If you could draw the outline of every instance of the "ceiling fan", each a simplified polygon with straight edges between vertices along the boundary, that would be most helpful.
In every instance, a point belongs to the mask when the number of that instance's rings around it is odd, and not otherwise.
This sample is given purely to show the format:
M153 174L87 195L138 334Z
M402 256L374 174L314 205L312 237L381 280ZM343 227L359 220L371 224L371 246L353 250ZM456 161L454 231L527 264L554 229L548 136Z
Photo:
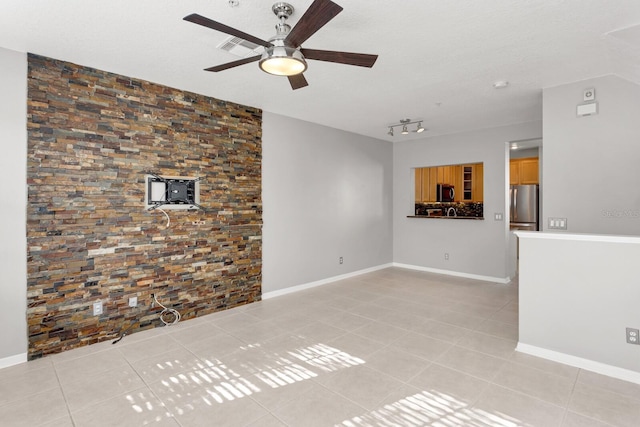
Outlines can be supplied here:
M294 10L293 6L284 2L277 2L272 6L272 10L280 20L276 27L276 35L266 41L195 13L187 16L183 19L251 42L265 47L263 54L250 57L204 69L208 71L217 72L253 62L258 61L261 69L270 74L287 76L292 88L298 89L309 85L303 73L307 68L306 59L331 62L372 68L377 59L378 55L309 49L300 47L304 42L344 9L330 0L315 0L293 28L285 22Z

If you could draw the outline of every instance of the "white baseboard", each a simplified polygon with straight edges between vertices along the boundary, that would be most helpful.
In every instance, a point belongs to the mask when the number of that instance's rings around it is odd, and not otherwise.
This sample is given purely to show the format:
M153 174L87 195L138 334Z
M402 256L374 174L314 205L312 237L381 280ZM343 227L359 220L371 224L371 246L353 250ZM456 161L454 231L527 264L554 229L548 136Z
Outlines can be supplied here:
M369 268L337 276L335 276L317 281L298 285L282 289L269 292L262 294L262 299L264 300L288 294L323 285L368 273L391 267L391 263Z
M561 363L615 378L633 383L640 384L640 372L630 370L575 356L550 350L527 344L517 343L516 351Z
M472 274L448 270L438 269L432 268L399 263L395 262L391 264L396 267L414 270L446 275L467 278L483 281L495 282L505 284L509 283L512 279L509 277L503 278L488 276Z
M6 368L12 366L23 363L27 362L27 353L23 353L21 354L15 355L3 358L0 359L0 369Z

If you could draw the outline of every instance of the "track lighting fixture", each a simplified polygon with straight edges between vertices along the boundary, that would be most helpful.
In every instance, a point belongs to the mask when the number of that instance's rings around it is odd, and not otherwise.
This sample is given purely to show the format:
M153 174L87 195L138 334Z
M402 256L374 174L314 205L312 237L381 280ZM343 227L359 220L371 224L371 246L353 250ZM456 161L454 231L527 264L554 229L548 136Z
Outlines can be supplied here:
M389 131L386 133L390 136L394 136L394 127L402 126L401 134L406 136L409 132L408 125L417 124L416 128L413 132L420 133L426 130L428 130L422 126L422 121L411 121L411 119L401 119L398 124L389 125Z

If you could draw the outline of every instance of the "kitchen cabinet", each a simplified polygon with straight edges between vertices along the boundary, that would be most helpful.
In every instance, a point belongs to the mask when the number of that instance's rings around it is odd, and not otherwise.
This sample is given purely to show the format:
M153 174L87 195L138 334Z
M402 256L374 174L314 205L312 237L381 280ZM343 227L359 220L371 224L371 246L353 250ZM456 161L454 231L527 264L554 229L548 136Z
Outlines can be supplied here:
M462 168L462 185L459 187L461 191L462 195L462 201L473 201L473 184L474 180L473 171L474 167L471 165L463 165Z
M415 168L415 193L414 197L416 202L436 202L437 168Z
M453 166L440 166L438 167L437 168L437 183L453 185Z
M531 184L539 184L539 163L537 158L532 158L530 159L522 159L520 162L520 184L524 185Z
M455 165L451 166L452 182L450 183L454 185L455 190L454 195L454 201L457 202L463 201L463 195L464 197L463 190L463 165Z
M475 164L461 165L461 182L459 187L461 196L461 201L468 202L483 202L483 164L481 163Z
M510 185L518 185L539 184L539 158L522 158L520 159L514 159L510 160Z
M437 195L436 191L437 181L437 172L436 168L423 168L422 183L422 200L429 202L436 201Z
M520 166L518 162L514 160L510 160L510 185L519 185L520 176L519 175L520 170Z
M472 200L475 202L483 202L483 183L484 179L483 174L483 163L473 165L473 170L472 175L473 173L472 190Z

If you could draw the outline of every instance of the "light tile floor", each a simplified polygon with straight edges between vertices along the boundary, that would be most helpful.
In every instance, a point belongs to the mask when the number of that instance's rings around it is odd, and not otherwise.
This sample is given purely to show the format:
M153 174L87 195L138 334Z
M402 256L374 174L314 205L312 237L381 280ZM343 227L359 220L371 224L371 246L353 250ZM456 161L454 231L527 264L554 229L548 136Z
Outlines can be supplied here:
M591 427L640 425L640 386L515 352L518 319L517 284L503 285L391 268L358 277L125 337L113 346L110 341L0 370L0 426L180 426L185 427L214 426L295 427L330 426L353 427L394 426L492 426Z

